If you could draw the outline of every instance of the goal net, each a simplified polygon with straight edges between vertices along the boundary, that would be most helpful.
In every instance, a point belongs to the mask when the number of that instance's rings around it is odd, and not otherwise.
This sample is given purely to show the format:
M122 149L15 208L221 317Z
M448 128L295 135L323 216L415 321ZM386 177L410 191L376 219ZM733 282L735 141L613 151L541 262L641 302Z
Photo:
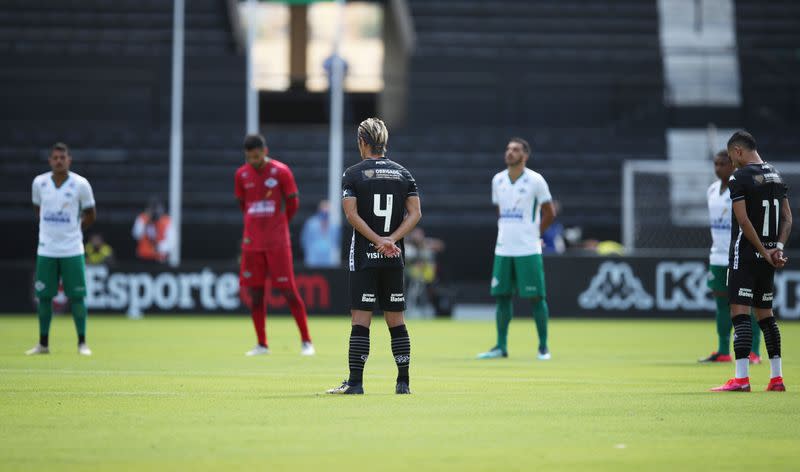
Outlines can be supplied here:
M628 251L676 249L693 250L708 250L711 244L706 194L708 187L716 178L713 172L713 164L710 160L694 161L642 160L625 161L623 168L622 223L623 243ZM772 162L790 187L789 198L795 221L800 221L800 163L788 162Z

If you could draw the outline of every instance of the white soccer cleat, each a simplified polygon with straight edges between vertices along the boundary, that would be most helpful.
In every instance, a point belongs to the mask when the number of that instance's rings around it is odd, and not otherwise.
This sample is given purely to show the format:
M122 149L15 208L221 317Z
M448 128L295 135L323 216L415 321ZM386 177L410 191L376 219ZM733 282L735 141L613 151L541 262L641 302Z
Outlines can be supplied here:
M48 354L50 353L49 348L40 344L37 344L37 345L30 349L25 352L25 354L29 356L32 355Z
M541 349L538 351L537 358L539 360L551 360L551 354L549 350L545 349Z
M306 356L314 356L316 353L315 349L313 345L310 341L306 342L302 343L301 351L301 355Z
M249 357L253 356L266 355L270 353L269 349L266 347L260 345L256 345L254 348L244 354Z
M85 356L89 356L93 355L91 350L86 343L82 343L78 345L78 351L79 355Z

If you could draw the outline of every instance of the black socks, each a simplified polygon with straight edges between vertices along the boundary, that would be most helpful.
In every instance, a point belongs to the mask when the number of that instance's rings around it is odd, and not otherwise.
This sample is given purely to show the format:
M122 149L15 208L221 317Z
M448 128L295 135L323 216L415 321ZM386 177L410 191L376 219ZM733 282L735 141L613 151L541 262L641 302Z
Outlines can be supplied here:
M348 385L362 385L364 367L369 355L370 347L369 328L359 325L353 325L351 332L349 344L349 363L350 375ZM405 325L401 325L389 329L391 337L392 351L398 370L397 382L404 382L409 385L410 343L409 335Z
M369 328L359 325L353 325L349 343L349 360L350 376L348 382L349 385L361 385L363 378L363 373L364 367L369 355L370 345L369 332Z
M40 335L39 342L40 345L44 347L48 347L49 343L49 335Z
M752 332L751 319L749 314L741 314L733 317L732 319L734 330L734 337L733 342L735 358L738 359L748 358L751 351L753 334Z
M778 326L774 316L770 316L770 317L763 319L758 322L762 330L764 337L768 355L770 359L778 358L781 357L781 338Z
M410 344L410 340L406 325L401 325L389 329L391 336L392 351L398 370L397 382L404 382L409 385Z

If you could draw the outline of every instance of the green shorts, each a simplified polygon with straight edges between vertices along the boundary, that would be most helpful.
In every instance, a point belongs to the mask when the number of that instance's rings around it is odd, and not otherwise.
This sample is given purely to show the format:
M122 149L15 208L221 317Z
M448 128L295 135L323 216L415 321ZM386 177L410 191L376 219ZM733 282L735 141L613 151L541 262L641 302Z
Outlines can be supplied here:
M509 296L515 294L523 298L546 297L545 279L543 265L543 257L539 254L513 257L495 255L491 285L491 296Z
M709 273L707 283L708 288L712 290L712 292L722 292L727 293L727 274L728 266L709 265Z
M68 298L82 298L86 296L85 267L84 254L70 257L58 258L43 256L37 256L36 265L36 279L34 284L36 296L40 298L54 298L58 292L60 278L63 284L65 293Z

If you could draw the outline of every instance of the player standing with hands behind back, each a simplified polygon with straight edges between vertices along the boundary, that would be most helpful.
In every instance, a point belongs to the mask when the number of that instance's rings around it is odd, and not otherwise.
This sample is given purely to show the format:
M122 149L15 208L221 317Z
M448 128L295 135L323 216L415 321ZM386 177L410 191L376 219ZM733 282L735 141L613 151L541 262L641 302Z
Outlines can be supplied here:
M786 391L782 377L780 332L772 311L775 269L783 267L787 261L783 254L784 246L790 234L792 223L792 215L787 196L788 188L781 176L771 164L764 162L758 154L755 139L748 132L738 131L728 140L728 152L737 169L731 178L729 184L733 213L728 279L730 307L734 329L735 377L711 391L750 391L749 368L749 355L753 334L750 323L749 310L753 307L764 337L771 368L771 378L766 391Z
M391 335L392 351L398 370L395 394L410 394L409 383L410 341L404 321L405 306L403 237L413 229L421 218L421 209L416 182L407 169L385 157L388 134L385 124L378 118L370 118L359 124L357 141L362 161L346 170L343 177L343 209L348 221L354 228L349 257L352 326L349 347L349 360L350 376L341 386L328 390L328 394L363 394L362 380L364 367L370 350L369 329L373 310L376 304L382 310Z
M49 331L52 318L52 299L58 293L59 279L63 281L65 293L69 299L78 338L78 353L87 356L92 354L86 342L87 309L84 299L86 292L84 248L82 231L89 227L96 219L95 202L91 186L87 179L69 170L72 161L67 144L57 143L52 147L49 159L51 171L37 176L32 183L32 200L39 223L39 233L36 266L35 292L39 302L37 307L40 330L40 339L38 344L26 352L27 355L49 354Z
M268 149L262 135L250 134L245 137L244 144L245 164L238 168L235 175L235 194L244 217L240 274L240 288L248 291L251 298L251 316L257 336L258 344L245 355L252 356L268 354L266 331L266 315L265 286L268 276L272 286L284 295L301 335L301 354L308 356L316 354L308 331L306 307L298 292L294 276L292 253L288 225L299 206L298 190L292 172L287 165L267 156Z

